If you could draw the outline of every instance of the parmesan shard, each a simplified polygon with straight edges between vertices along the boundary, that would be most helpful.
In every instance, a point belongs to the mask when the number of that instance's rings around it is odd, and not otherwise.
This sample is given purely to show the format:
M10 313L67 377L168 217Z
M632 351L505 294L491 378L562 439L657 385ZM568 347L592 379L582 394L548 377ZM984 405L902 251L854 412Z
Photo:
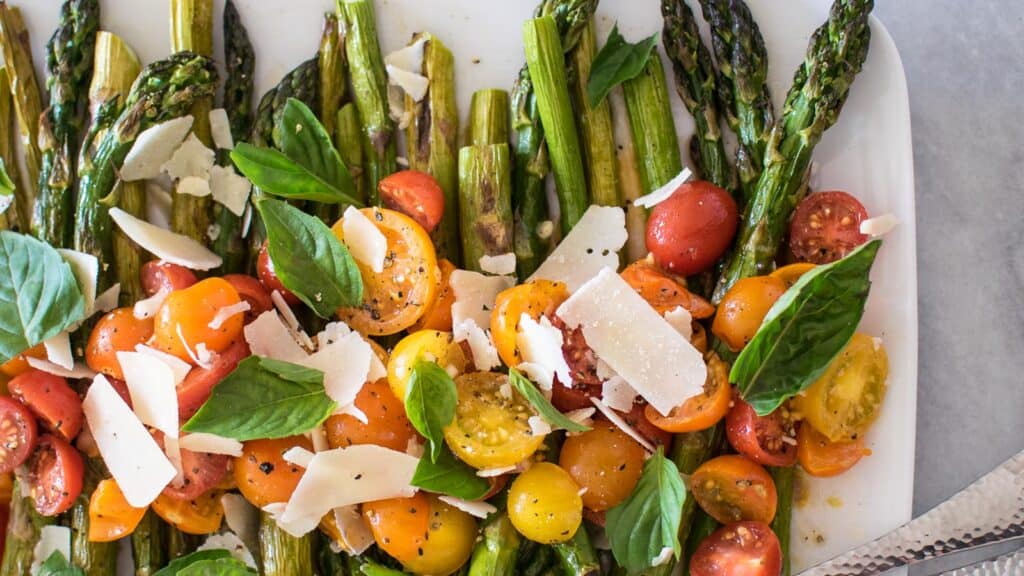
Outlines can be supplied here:
M120 283L116 283L102 293L96 296L94 307L94 311L104 313L111 311L118 307L120 292Z
M516 342L523 361L519 368L528 374L545 390L551 390L555 376L563 386L572 386L571 372L562 351L564 340L562 331L555 327L546 316L541 316L538 322L527 314L523 313L520 319Z
M684 338L611 268L605 268L593 279L579 289L559 307L556 313L570 328L581 327L586 341L600 359L605 362L660 413L666 414L689 398L701 393L708 373L701 354Z
M296 362L306 367L322 371L324 375L324 386L326 394L340 406L351 405L367 380L372 358L375 354L369 344L356 332L351 332L347 336Z
M283 294L277 290L271 291L271 299L275 307L296 341L308 351L312 351L315 347L315 345L310 337L306 334L293 310L284 298Z
M178 438L179 420L175 370L156 356L139 352L117 352L117 358L123 372L132 402L132 408L140 421L161 431L169 438Z
M184 194L197 197L205 197L211 195L211 190L209 180L199 177L189 176L181 179L177 184L175 190L179 194Z
M418 72L422 70L425 49L425 45L427 40L427 36L420 36L416 41L400 49L394 51L388 54L384 58L385 64L391 65L409 71Z
M165 229L169 229L173 197L169 191L165 189L157 183L152 181L147 181L145 185L146 191L146 204L145 213L147 221L156 226Z
M57 249L57 251L70 267L84 298L86 316L92 315L95 305L99 267L98 259L93 255L69 249Z
M899 223L898 217L890 213L886 213L879 216L867 219L862 221L859 228L860 233L873 237L878 237L886 234L896 227Z
M30 573L34 575L39 573L41 564L47 560L54 552L59 552L66 560L71 561L71 531L69 527L54 525L48 525L41 528L38 540L33 550L33 559L31 564Z
M182 436L179 441L181 448L194 452L213 454L219 454L237 457L242 456L243 444L236 440L207 433L190 433Z
M210 369L211 355L207 349L205 343L201 342L194 347L187 341L183 333L180 323L176 325L176 331L178 338L192 362L201 368L206 369Z
M259 510L239 494L226 493L221 496L220 500L224 511L224 518L226 526L239 537L248 546L255 546L258 541Z
M43 342L46 353L47 359L51 362L67 370L72 370L74 367L74 360L68 331L63 331Z
M599 412L600 412L614 425L636 441L649 452L655 452L655 447L647 439L634 428L627 423L619 414L609 407L596 397L589 398Z
M172 370L174 377L174 382L175 386L181 383L191 370L193 366L178 357L142 344L138 344L135 348L136 352L148 355L158 359Z
M481 256L478 263L482 271L489 274L502 275L514 275L516 271L516 267L517 261L514 253L511 252L495 256L485 255Z
M126 182L156 178L161 172L161 167L170 160L189 132L193 124L193 118L190 114L182 117L167 121L148 128L139 135L125 159L120 172L120 178Z
M356 260L371 268L376 273L382 273L387 250L387 239L374 223L355 207L349 206L343 214L342 226L344 243Z
M506 276L488 276L475 272L463 270L454 270L450 277L450 285L455 295L455 301L452 306L452 318L453 326L459 325L466 320L470 320L485 330L490 327L490 318L497 295L515 284L514 278Z
M211 170L209 186L212 197L214 201L221 204L238 217L243 217L252 189L252 183L246 178L236 173L231 166L214 166Z
M514 472L518 469L518 465L511 465L509 466L477 470L476 474L478 477L489 478L495 477Z
M334 517L339 530L341 540L340 544L350 553L354 555L360 555L375 543L373 535L359 511L358 507L354 505L334 508Z
M257 566L253 556L248 547L238 535L232 531L209 535L205 542L197 548L197 551L214 550L226 550L230 553L231 557L246 564L246 566L255 570Z
M188 178L194 178L206 181L210 180L210 173L215 161L215 152L204 145L193 132L175 151L171 158L161 166L161 170L165 172L174 180L182 180Z
M692 341L693 333L693 320L692 316L688 310L682 306L678 306L672 310L665 312L664 317L667 322L682 336L688 341Z
M475 323L469 320L465 320L453 328L454 342L468 342L475 367L480 371L488 371L501 365L500 358L496 348L491 339L490 334Z
M592 205L584 214L581 219L528 280L541 279L564 282L571 293L575 291L605 268L616 269L619 264L618 252L625 244L628 238L625 222L625 213L621 208Z
M220 308L208 324L208 327L213 330L217 330L221 328L224 322L233 317L239 314L243 314L252 308L248 301L242 300L235 304Z
M651 566L654 567L663 565L668 563L674 556L674 551L672 547L663 547L659 554L655 557L652 560Z
M538 416L532 416L528 418L528 424L531 430L531 436L544 436L552 432L552 426L542 418Z
M271 310L263 313L255 320L244 327L243 333L253 355L286 362L297 363L305 359L307 354L295 340L288 328L282 321L275 311Z
M178 439L165 435L163 439L164 447L164 453L175 469L177 473L169 485L181 488L184 484L184 472L181 449Z
M96 376L96 372L92 371L88 366L83 363L75 363L70 370L57 365L47 360L27 356L26 361L30 367L47 373L66 378L73 379L88 379Z
M353 403L339 408L333 413L336 415L349 415L365 425L369 425L369 419L367 415Z
M420 102L426 95L429 85L429 80L426 76L390 65L386 65L386 70L390 84L398 87L415 102Z
M339 321L329 323L318 333L314 337L318 349L326 346L346 336L352 331L346 323Z
M463 499L450 496L440 496L439 500L476 518L485 519L491 514L497 511L496 507L484 501L468 501Z
M147 298L137 301L133 307L133 316L137 319L141 320L154 317L156 313L167 297L170 294L171 290L163 286L159 291Z
M692 177L692 173L689 168L684 167L682 171L668 182L656 190L633 201L634 206L650 209L672 196L676 190Z
M294 446L286 450L282 455L282 459L287 462L303 468L308 468L315 454L307 449L300 446Z
M210 111L208 116L211 134L215 147L222 150L232 150L234 147L234 141L227 112L224 108L218 108Z
M588 427L592 425L592 417L597 410L594 408L581 408L565 413L565 416L570 420L574 422Z
M114 207L108 213L124 234L141 247L160 259L195 270L203 271L218 267L223 263L220 257L189 237L160 228L135 217L119 208Z
M638 394L624 379L616 375L602 383L602 401L610 408L623 412L627 412L631 411Z

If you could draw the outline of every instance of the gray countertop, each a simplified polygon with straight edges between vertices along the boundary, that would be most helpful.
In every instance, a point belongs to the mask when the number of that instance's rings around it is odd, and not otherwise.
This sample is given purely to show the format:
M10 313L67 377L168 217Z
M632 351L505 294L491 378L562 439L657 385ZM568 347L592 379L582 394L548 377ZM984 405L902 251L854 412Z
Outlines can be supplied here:
M914 514L921 514L1024 448L1024 32L1024 3L1017 0L877 0L876 13L891 32L902 55L910 91L916 177L920 341Z

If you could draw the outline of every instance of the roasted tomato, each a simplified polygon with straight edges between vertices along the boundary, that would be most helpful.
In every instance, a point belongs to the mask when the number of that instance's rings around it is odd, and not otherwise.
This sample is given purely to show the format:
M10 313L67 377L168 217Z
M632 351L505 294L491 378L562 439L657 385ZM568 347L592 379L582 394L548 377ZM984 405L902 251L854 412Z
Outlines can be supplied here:
M806 273L815 268L815 264L804 262L798 262L781 267L772 272L769 276L777 278L783 282L787 289L796 283L797 280Z
M767 466L792 466L796 461L797 451L796 432L788 409L784 406L766 416L759 416L751 406L737 396L734 396L733 405L726 418L726 432L729 442L736 450L759 464Z
M608 421L596 421L590 431L566 437L560 454L559 464L585 492L582 495L582 504L592 511L604 511L622 502L633 490L640 477L646 456L645 448Z
M84 463L81 454L66 441L59 437L49 434L45 434L40 437L35 450L27 463L30 494L37 512L44 516L55 516L68 510L79 496L83 488Z
M230 274L223 277L227 281L235 288L241 299L249 304L250 308L244 315L244 324L248 324L264 312L275 309L269 292L264 287L262 283L254 277L243 274Z
M507 366L518 366L522 360L518 350L516 340L521 318L524 313L537 321L542 315L553 317L558 306L568 298L569 294L565 283L542 280L535 280L505 290L498 294L491 316L491 334L500 357Z
M645 409L645 416L652 424L665 431L675 433L692 432L709 428L719 422L729 411L731 400L731 390L728 379L728 365L715 354L710 354L707 358L708 373L702 394L688 399L680 406L676 407L666 416L661 415L649 404Z
M417 575L447 576L458 570L469 559L478 535L476 521L469 515L439 500L437 496L421 492L412 497L387 500L363 504L363 514L380 548L401 562L406 569Z
M795 257L799 260L820 264L830 263L842 258L858 246L866 242L868 237L860 232L860 223L868 217L866 209L858 200L846 192L837 191L815 193L806 197L798 206L791 221L789 246Z
M154 334L154 347L193 364L192 353L197 354L203 345L209 352L221 352L225 350L241 337L244 320L243 315L235 315L223 320L217 328L211 327L211 323L222 308L238 304L241 300L239 294L231 284L222 278L208 278L188 288L172 292L160 307L155 317Z
M410 333L422 330L434 330L448 332L452 330L451 306L455 301L455 295L450 283L451 273L456 270L455 264L446 259L442 259L438 261L441 277L441 288L436 299L431 302L422 318L409 328Z
M31 454L37 440L37 429L36 420L28 408L18 401L6 396L0 396L0 473L9 473L26 461Z
M410 441L416 438L416 433L406 415L403 402L399 401L386 381L382 379L376 382L364 384L354 402L356 408L362 411L366 416L366 424L350 414L334 415L328 418L325 425L328 442L333 447L345 447L357 444L374 444L402 452L406 451Z
M700 466L690 477L689 488L694 497L704 511L721 523L726 524L743 520L754 520L770 523L775 516L777 504L777 494L774 482L770 474L762 467L746 457L739 455L725 455L711 459Z
M171 498L189 501L195 499L217 487L228 474L230 458L224 455L194 452L183 448L180 451L184 479L181 486L169 485L163 490L163 494Z
M662 315L679 307L686 309L694 319L702 319L711 317L715 311L715 307L705 299L690 292L683 283L662 271L652 264L644 260L638 260L626 268L621 275L646 301Z
M190 419L209 397L213 387L236 368L238 363L250 355L250 351L245 339L239 338L220 354L214 354L208 367L196 367L192 368L177 388L179 417L184 420Z
M146 513L147 508L137 508L130 505L127 501L117 482L113 479L103 479L97 486L90 497L89 506L89 515L88 538L89 542L112 542L132 533Z
M60 436L69 442L75 438L81 430L83 422L82 402L78 395L68 384L64 378L33 369L15 378L8 383L8 389L11 395L25 405L39 420L46 430Z
M552 463L543 462L534 465L520 475L513 481L508 494L508 513L513 526L528 539L539 543L550 544L567 541L572 538L582 521L583 502L579 494L580 487L564 469Z
M287 304L294 306L298 305L301 301L295 294L286 288L276 274L273 263L269 255L267 246L268 242L264 241L257 258L257 275L262 285L268 293L279 292Z
M152 318L140 319L136 318L131 307L115 309L101 317L90 334L85 352L85 359L88 366L93 370L120 380L125 379L116 353L134 351L136 346L148 342L154 332L154 322Z
M840 474L853 467L862 458L871 454L871 450L865 447L865 443L862 436L852 441L833 442L817 431L810 425L802 425L798 433L798 460L801 466L808 474L818 477L830 477Z
M428 233L432 233L444 216L445 202L444 194L440 186L434 178L427 173L411 170L406 170L389 175L381 180L378 185L382 204L389 209L397 211L413 219Z
M692 576L778 576L781 570L782 562L781 546L777 537L766 523L754 521L745 521L728 525L719 529L701 543L690 559L689 569Z
M255 506L260 508L272 503L287 502L304 472L303 468L287 462L282 457L287 450L297 446L312 451L313 447L309 439L303 436L292 437L272 440L256 440L245 442L242 456L235 459L234 474L238 488L244 497Z
M47 355L44 344L41 343L12 358L0 366L0 373L7 377L12 378L17 376L32 369L28 362L27 358L46 359Z
M140 277L143 288L147 296L152 296L161 291L171 292L189 287L197 282L197 278L191 270L182 266L158 260L154 260L145 263L142 267Z
M741 279L725 294L720 303L712 325L712 332L734 351L739 351L754 337L771 307L788 288L780 278L768 276L758 276Z
M654 207L648 220L646 235L646 245L658 266L673 273L685 276L697 274L710 268L730 246L738 225L738 213L735 201L726 191L708 182L695 181L684 183L668 198Z
M404 337L394 348L387 364L388 382L395 396L404 404L408 380L416 364L421 361L431 361L458 374L464 371L468 362L460 345L455 343L451 333L432 330L421 330Z
M221 492L216 490L207 492L192 501L171 498L164 494L159 495L150 506L154 512L162 519L184 533L198 535L210 534L219 530L223 521L224 511L221 501Z

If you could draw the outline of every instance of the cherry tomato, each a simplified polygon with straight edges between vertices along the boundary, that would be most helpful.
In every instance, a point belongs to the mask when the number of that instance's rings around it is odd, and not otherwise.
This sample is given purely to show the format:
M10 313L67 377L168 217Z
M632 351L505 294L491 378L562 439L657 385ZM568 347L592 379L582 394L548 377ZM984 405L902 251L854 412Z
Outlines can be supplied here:
M9 503L0 505L0 546L5 548L6 536L10 519L10 508Z
M810 425L802 425L798 432L798 460L801 466L808 474L818 477L828 477L835 476L851 468L863 457L871 454L871 450L865 447L864 437L858 437L855 441L843 442L833 442L817 431Z
M163 520L186 534L203 535L214 533L220 529L224 515L220 491L210 491L191 501L175 499L163 494L157 497L151 505L154 512Z
M738 215L736 203L726 191L708 182L696 181L682 184L671 196L653 208L646 228L646 245L658 266L673 273L685 276L697 274L710 268L730 246L738 225Z
M32 369L28 363L27 358L46 359L47 355L44 344L40 343L12 358L0 366L0 373L10 378L17 376Z
M693 318L698 319L709 318L715 313L715 307L705 299L690 292L683 283L672 277L645 260L638 260L626 268L621 275L658 313L662 315L681 306L689 312Z
M410 497L402 498L393 498L365 503L362 507L362 514L378 545L383 551L402 562L415 557L424 541L429 529L431 506L429 495L421 491Z
M508 513L513 526L525 537L536 542L547 544L563 542L572 538L582 521L583 502L579 494L580 487L564 469L552 463L543 462L534 465L524 472L513 481L508 494Z
M218 328L211 328L210 324L220 309L237 304L241 301L238 293L230 283L221 278L208 278L188 288L173 292L166 299L156 314L154 329L154 347L189 362L193 362L188 350L197 353L201 343L211 352L222 352L241 337L244 319L241 315L232 316L223 321Z
M147 508L137 508L130 505L116 481L112 479L103 479L97 486L90 497L89 506L89 515L88 538L89 542L112 542L132 533L146 513Z
M27 407L21 403L7 396L0 396L0 473L11 472L27 460L36 444L37 438L37 427L35 419Z
M378 188L383 206L389 209L397 211L413 219L428 233L432 233L444 216L445 200L443 191L435 179L427 173L411 170L405 170L388 176L379 182Z
M180 452L184 480L181 486L168 485L162 493L170 498L187 501L193 500L217 487L228 474L230 458L224 455L195 452L182 448Z
M878 417L887 388L888 362L886 351L880 340L859 333L854 336L817 381L794 400L794 408L819 432L833 442L852 441L861 437Z
M647 403L639 398L634 404L632 410L629 412L616 411L623 420L643 437L656 446L663 446L667 448L671 444L672 438L672 434L659 428L650 422L645 415Z
M177 387L179 416L183 421L192 417L209 397L213 387L236 368L238 363L250 355L250 351L245 339L239 338L222 352L214 355L211 359L209 368L197 367L192 368L181 383Z
M14 477L13 473L4 473L0 475L0 506L9 504L11 500L13 489L13 485Z
M542 315L553 317L557 307L569 297L565 283L542 280L535 280L502 291L496 298L494 309L491 314L491 334L500 357L507 366L518 366L522 360L517 347L517 335L521 318L524 313L537 321Z
M147 296L152 296L162 290L169 292L186 288L194 284L198 281L194 273L185 267L160 260L152 260L143 265L140 273L142 286Z
M436 298L428 304L427 309L422 318L409 328L410 333L421 330L434 330L451 332L452 326L451 306L455 301L455 295L450 283L450 276L456 269L455 265L447 259L438 259L441 278L441 289Z
M782 562L781 546L777 537L766 523L754 521L744 521L722 527L702 542L691 557L689 567L691 576L778 576L781 570Z
M566 412L574 410L595 407L589 398L593 397L601 398L601 387L588 385L580 383L575 383L571 386L564 386L560 382L553 385L551 401L553 405L561 411Z
M404 403L407 382L415 365L420 361L432 361L446 369L450 368L457 374L464 371L468 362L465 354L459 344L455 343L451 333L432 330L421 330L404 337L394 348L387 364L388 382L396 398Z
M8 389L12 396L24 404L40 421L44 429L60 436L68 441L73 440L81 430L83 422L82 402L78 395L68 384L64 378L33 369L15 378L8 383Z
M359 307L338 309L338 317L363 334L377 336L395 334L410 327L423 317L429 306L437 297L440 287L440 273L432 240L423 228L412 219L396 211L377 208L364 208L361 212L374 223L387 239L388 254L382 273L377 273L363 263L357 262L364 282L363 304ZM331 229L340 241L343 237L342 220Z
M797 280L806 273L815 268L815 264L804 262L799 262L780 267L768 275L777 278L783 281L787 289L796 283Z
M259 252L257 260L257 274L260 281L268 293L279 292L285 301L290 305L298 305L301 301L295 294L286 288L276 274L273 263L269 256L267 245L269 241L264 241Z
M154 318L139 319L135 317L131 306L114 310L101 317L90 334L85 353L86 364L93 370L120 380L125 379L117 357L117 352L134 351L137 345L146 343L154 335Z
M708 373L703 393L685 400L683 404L675 408L665 417L650 405L645 408L645 416L652 424L665 431L675 433L692 432L709 428L719 422L729 411L732 395L728 380L728 365L719 359L717 355L711 354L707 360Z
M581 327L570 329L556 316L551 323L561 330L563 335L562 353L570 372L570 376L574 384L581 384L593 387L600 387L604 381L597 374L598 359L596 354L586 341ZM563 385L556 376L555 380L555 387Z
M386 380L382 379L372 383L365 383L357 396L353 404L366 415L368 422L364 423L352 415L346 414L334 415L328 418L325 425L328 442L332 448L351 446L357 444L373 444L404 452L412 439L416 438L416 433L405 414L404 404L393 393Z
M711 328L712 332L734 351L739 351L753 338L771 307L786 290L786 286L781 279L769 276L758 276L739 280L724 296L720 303Z
M867 211L859 201L848 193L840 191L813 193L801 201L795 212L790 225L790 248L797 259L818 264L826 264L840 259L858 246L866 242L868 237L860 232L860 223L868 218Z
M249 304L250 308L244 315L244 324L248 324L264 312L275 309L269 292L264 287L262 283L254 277L243 274L230 274L223 277L227 281L235 288L241 299Z
M27 463L30 492L36 511L43 516L53 516L63 513L71 507L82 491L84 471L84 464L81 454L66 441L59 437L49 434L44 434L39 439L35 450Z
M439 500L437 496L421 492L410 498L401 498L363 504L363 514L380 548L401 562L406 569L414 574L421 575L447 576L455 572L468 561L478 534L476 522L471 516Z
M589 431L567 437L562 447L559 464L585 492L581 496L584 506L590 510L603 511L613 507L625 500L633 490L640 477L646 456L645 450L633 439L607 421L598 421Z
M235 459L234 470L235 480L242 495L259 509L271 503L287 502L304 472L303 468L287 462L283 458L283 454L289 449L297 446L313 451L312 442L304 436L293 436L287 438L268 440L252 440L244 443L242 455Z
M699 466L689 479L689 490L704 511L721 523L726 524L743 520L754 520L770 523L775 516L777 504L777 494L775 485L771 476L765 469L744 456L738 455L724 455L712 459Z
M759 464L766 466L792 466L797 460L796 433L787 408L783 407L766 416L758 416L754 409L746 402L734 395L733 406L726 417L726 432L729 443L739 452Z

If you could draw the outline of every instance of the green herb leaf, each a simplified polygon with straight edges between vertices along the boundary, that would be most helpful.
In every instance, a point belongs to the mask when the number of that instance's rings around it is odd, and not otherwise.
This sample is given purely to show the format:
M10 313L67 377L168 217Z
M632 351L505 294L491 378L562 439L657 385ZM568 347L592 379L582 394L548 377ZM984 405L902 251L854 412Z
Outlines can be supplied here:
M342 203L361 207L362 203L351 196L351 192L333 186L309 171L302 165L292 160L282 153L274 149L254 146L248 143L239 142L229 155L240 172L257 187L267 193L289 199L304 200L333 204Z
M543 419L555 430L563 429L572 432L584 432L590 430L590 428L569 419L550 403L536 387L525 377L514 368L509 368L509 380L512 385L534 408Z
M248 567L244 562L234 558L220 558L212 560L204 560L192 563L177 572L177 576L248 576L257 574L257 572Z
M211 549L209 550L197 551L182 557L173 560L166 566L152 575L155 576L175 576L180 574L183 569L189 566L200 562L231 558L231 554L228 550L220 549Z
M336 202L350 203L355 194L355 185L352 177L335 147L331 136L316 116L305 103L295 98L289 98L284 107L279 126L281 151L290 159L297 163L324 181L330 183L333 189L342 193Z
M36 576L84 576L84 571L80 568L69 563L68 559L59 551L55 550L40 566Z
M416 430L428 440L428 457L437 464L444 447L443 429L451 423L454 418L458 398L456 386L450 375L442 368L433 362L419 361L414 365L409 378L404 404L410 421Z
M442 446L439 456L434 460L426 454L420 459L410 484L432 492L449 495L466 500L477 500L489 492L491 485L487 479L477 476L476 470L455 457L450 450Z
M4 163L3 158L0 158L0 195L4 196L8 196L12 195L16 188L14 183L9 176L6 170Z
M807 388L819 377L852 337L861 319L870 289L869 274L882 240L874 240L859 247L844 258L827 265L819 266L803 275L770 309L758 331L736 360L730 372L730 381L735 383L743 399L752 405L758 415L768 415L788 398Z
M587 85L587 95L591 107L596 107L614 87L639 75L646 66L657 44L657 34L653 35L636 44L629 44L619 32L616 24L613 28L605 44L594 59Z
M5 362L31 347L69 328L84 317L85 303L81 290L70 267L53 247L32 237L8 231L0 231L0 323L0 363Z
M241 441L278 438L304 433L319 425L336 410L336 403L325 394L322 372L281 361L252 356L241 361L233 371L214 387L210 397L189 421L182 427L182 431L209 433Z
M623 502L607 512L606 530L615 560L631 574L636 574L652 566L654 560L664 548L672 548L677 559L681 551L678 533L686 494L686 488L675 464L663 455L663 450L659 447L657 452L645 462L642 474L632 494Z
M405 572L386 567L369 560L368 560L359 567L359 571L366 576L408 576Z
M283 201L265 198L256 203L266 229L268 241L268 252L277 275L284 286L290 290L319 316L326 319L333 318L338 308L356 306L362 303L363 289L362 278L355 261L347 249L319 218L307 214Z

